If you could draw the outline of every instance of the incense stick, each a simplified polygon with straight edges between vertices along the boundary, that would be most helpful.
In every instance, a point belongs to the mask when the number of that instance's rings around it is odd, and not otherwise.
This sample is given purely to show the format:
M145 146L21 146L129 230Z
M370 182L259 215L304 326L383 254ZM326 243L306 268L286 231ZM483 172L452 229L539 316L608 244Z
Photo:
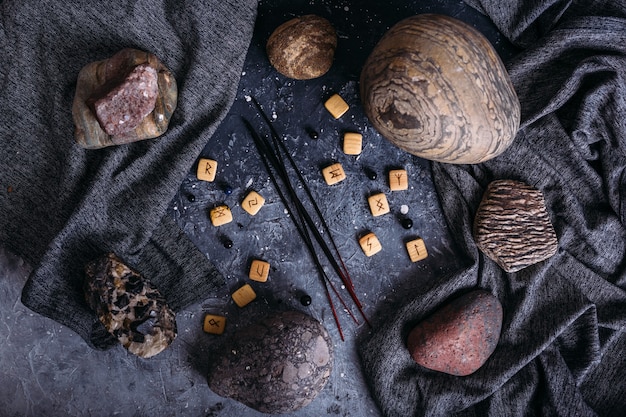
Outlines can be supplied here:
M276 156L272 151L269 144L256 132L249 122L244 118L244 123L250 132L254 140L256 146L262 158L262 161L269 175L271 180L277 191L295 225L298 232L304 241L306 246L310 253L321 276L327 298L329 302L333 316L337 325L341 339L345 340L339 319L330 292L329 287L355 322L358 324L358 322L333 284L326 274L323 267L320 262L309 234L306 228L306 223L303 217L303 208L296 204L295 214L291 206L293 201L297 201L294 190L288 179L284 167L281 168L278 160ZM282 190L272 169L279 171L279 176L282 180L292 198L291 202Z
M253 138L270 176L288 210L301 236L305 242L318 268L324 276L324 284L329 297L327 283L329 284L350 316L358 323L351 311L347 306L324 271L317 254L309 233L309 229L333 268L340 278L364 320L371 326L363 311L362 306L354 290L354 285L327 224L311 192L288 150L258 101L252 96L252 102L270 129L272 140L272 145L267 139L260 136L245 118L244 121ZM289 178L283 154L285 154L290 166L295 172L305 191L336 254L339 262L335 258L314 222L299 198ZM287 189L298 215L299 223L293 215L294 210L289 207L290 203L280 188L271 170L270 165L277 171ZM329 298L335 319L339 328L340 327L331 298Z

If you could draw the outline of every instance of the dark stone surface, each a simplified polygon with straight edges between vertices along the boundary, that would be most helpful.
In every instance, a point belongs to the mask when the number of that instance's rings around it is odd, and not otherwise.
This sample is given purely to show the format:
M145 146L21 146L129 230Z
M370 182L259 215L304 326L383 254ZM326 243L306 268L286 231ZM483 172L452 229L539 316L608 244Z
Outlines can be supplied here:
M224 397L235 399L260 412L271 414L281 414L297 411L309 404L321 391L329 380L333 366L333 344L328 333L321 323L307 315L296 311L286 311L274 313L236 332L216 351L209 358L211 364L208 374L208 384L212 391Z
M249 51L236 102L217 133L208 139L204 155L219 161L218 180L231 185L232 193L226 196L218 183L197 182L193 166L170 206L169 213L226 277L229 292L206 295L206 300L177 314L178 336L170 347L148 361L129 354L121 347L104 352L94 351L78 336L57 323L28 311L18 299L29 271L25 265L2 253L0 296L0 400L5 415L86 416L142 416L146 415L238 417L263 416L236 401L223 398L209 390L206 381L212 348L225 337L270 312L280 309L302 310L324 324L334 344L334 368L325 388L308 406L287 415L293 417L318 417L322 415L349 417L380 416L364 381L356 348L359 336L371 331L361 318L358 326L342 308L338 312L346 340L341 342L316 267L301 242L261 163L248 132L240 121L243 114L265 135L269 132L244 96L255 96L262 104L293 155L319 204L354 282L355 290L373 327L386 326L390 311L421 293L439 277L459 268L465 261L457 258L431 182L429 163L392 146L371 128L361 109L357 82L364 60L385 31L402 18L421 12L442 12L465 20L480 28L501 52L506 46L488 21L460 1L403 1L373 2L324 0L270 1L261 1L255 37ZM338 31L338 44L334 64L326 75L310 81L294 81L281 76L270 66L264 49L267 39L276 26L292 17L312 13L328 18ZM392 214L372 219L367 206L367 196L373 192L387 192L386 172L403 166L409 174L409 190L388 194ZM234 305L228 293L248 281L248 262L257 256L270 262L272 269L267 283L252 283L259 298L241 310ZM218 228L211 226L207 210L217 202L225 202L233 208L234 222ZM366 259L356 239L365 229L375 232L384 247L380 255ZM334 160L341 162L349 178L332 188L325 184L319 169ZM342 154L341 135L345 130L363 133L363 153L357 157ZM249 187L266 197L266 204L254 218L243 211L239 202ZM201 328L204 313L222 314L228 319L224 336L206 335ZM352 107L340 120L334 120L323 107L323 101L337 91ZM403 241L422 236L428 248L429 258L414 264L408 259ZM407 205L414 227L405 230L396 217L401 205ZM303 291L313 299L308 307L299 303ZM318 132L318 139L312 139L305 130L308 125ZM234 243L230 249L223 246L220 236L226 236ZM364 170L366 166L378 175L369 179Z
M441 307L414 327L409 334L407 344L408 349L413 359L420 365L426 368L458 376L467 376L477 371L488 359L496 348L500 334L503 316L502 306L497 298L487 291L477 290L466 294L455 299Z

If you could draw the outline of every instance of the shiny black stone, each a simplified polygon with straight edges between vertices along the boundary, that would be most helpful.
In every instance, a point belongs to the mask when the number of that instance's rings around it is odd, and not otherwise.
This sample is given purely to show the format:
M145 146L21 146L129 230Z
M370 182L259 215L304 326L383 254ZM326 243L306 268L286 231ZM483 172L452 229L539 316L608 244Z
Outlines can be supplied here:
M309 294L305 294L301 296L300 299L301 304L305 306L309 306L311 304L312 300L311 296L307 295Z
M306 127L306 129L305 129L310 138L316 140L319 138L319 135L317 131L310 127Z
M232 248L233 246L233 241L227 237L226 238L225 236L221 238L221 241L224 247L228 249Z
M189 202L195 202L196 198L193 194L189 193L187 195L186 193L186 197Z
M371 180L376 180L377 178L377 174L375 171L368 167L364 167L363 170L366 176Z
M401 220L401 224L403 228L408 229L412 228L413 224L412 220L409 218L405 218Z

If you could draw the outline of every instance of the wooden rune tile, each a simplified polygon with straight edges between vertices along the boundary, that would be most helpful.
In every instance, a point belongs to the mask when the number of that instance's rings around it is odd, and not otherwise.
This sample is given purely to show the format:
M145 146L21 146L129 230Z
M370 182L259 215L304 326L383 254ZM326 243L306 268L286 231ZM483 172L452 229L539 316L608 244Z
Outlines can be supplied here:
M213 225L217 227L231 222L233 221L232 213L229 207L225 205L220 205L210 210L210 218Z
M398 169L394 170L389 170L389 186L392 191L408 190L408 175L406 170L402 169Z
M211 159L201 158L198 162L197 172L197 176L198 180L210 182L214 181L216 176L217 165L217 161Z
M417 238L406 243L407 251L412 262L417 262L424 259L428 257L427 249L426 248L425 243L422 238Z
M362 135L359 133L352 132L348 132L344 134L343 141L343 150L345 154L350 155L359 155L362 151Z
M328 185L333 185L338 183L346 179L346 175L341 164L339 163L335 163L323 169L322 173L325 180Z
M259 282L266 282L268 278L270 269L270 265L268 262L256 259L252 261L249 272L249 279Z
M371 211L372 215L376 217L390 212L390 207L387 199L385 193L376 193L378 194L371 195L368 199L369 206Z
M335 94L329 98L324 104L325 107L331 114L335 119L339 118L349 110L349 106L340 95Z
M241 204L242 208L251 215L255 216L264 204L265 200L262 196L255 191L250 191L243 200Z
M226 322L226 318L222 316L218 315L206 314L204 318L203 325L203 330L207 333L219 335L223 333L225 329Z
M234 301L239 307L243 307L250 303L256 298L256 294L252 287L248 284L244 284L244 285L234 292L233 292L231 296Z
M369 257L381 251L382 250L382 246L380 242L374 233L370 232L360 238L359 243L365 255Z

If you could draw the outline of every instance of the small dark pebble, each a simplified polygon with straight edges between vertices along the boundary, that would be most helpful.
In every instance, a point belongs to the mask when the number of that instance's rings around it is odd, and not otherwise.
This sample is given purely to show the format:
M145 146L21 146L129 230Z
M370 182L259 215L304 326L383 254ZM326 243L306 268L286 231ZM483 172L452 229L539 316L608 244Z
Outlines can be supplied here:
M367 167L364 167L363 170L366 176L371 180L376 180L377 176L377 173L371 169Z
M228 185L223 185L222 190L223 188L223 192L227 195L231 195L233 191L232 187L231 187Z
M310 296L306 294L300 297L300 301L303 306L308 306L311 304L312 300L311 296Z
M305 129L310 138L316 140L319 138L319 135L317 131L310 127L306 127L306 129Z
M412 220L409 218L405 218L401 220L401 224L403 228L408 229L412 228L413 224Z
M196 198L195 195L191 194L186 194L186 197L189 202L195 202Z
M226 236L222 236L220 239L222 243L225 248L229 249L233 247L233 241L227 237Z

